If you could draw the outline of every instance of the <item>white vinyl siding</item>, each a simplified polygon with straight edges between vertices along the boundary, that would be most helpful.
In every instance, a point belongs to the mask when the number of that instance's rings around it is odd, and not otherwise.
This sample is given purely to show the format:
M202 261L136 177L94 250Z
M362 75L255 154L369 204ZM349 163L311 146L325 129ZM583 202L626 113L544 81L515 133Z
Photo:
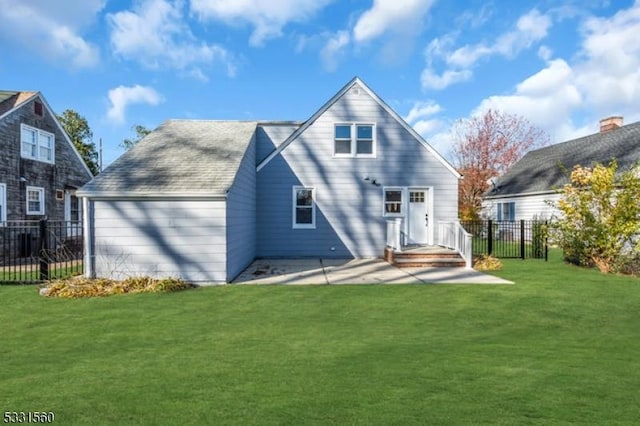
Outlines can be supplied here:
M38 187L26 187L26 209L27 215L44 215L45 211L44 188Z
M21 123L21 157L53 164L55 159L55 138L54 134Z
M226 210L224 201L194 200L114 200L112 201L94 201L93 211L95 272L98 277L108 277L118 279L134 276L149 276L157 278L176 277L195 282L226 282Z
M376 156L376 128L375 124L367 123L340 123L334 125L334 157L358 157L371 158Z
M550 219L559 214L559 211L553 207L550 203L558 200L560 195L553 193L547 194L535 194L523 196L518 196L487 199L483 200L483 217L495 220L507 220L498 218L498 210L500 205L507 203L515 203L514 208L514 220Z
M315 228L316 207L315 200L314 188L308 187L294 186L293 189L293 228Z

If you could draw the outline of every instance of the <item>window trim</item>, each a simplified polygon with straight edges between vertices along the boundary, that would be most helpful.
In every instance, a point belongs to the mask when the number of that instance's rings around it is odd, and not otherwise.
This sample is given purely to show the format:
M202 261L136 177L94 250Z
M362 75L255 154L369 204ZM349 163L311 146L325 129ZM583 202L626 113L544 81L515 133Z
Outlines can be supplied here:
M0 183L0 227L6 226L7 220L7 200L6 183Z
M496 217L498 221L515 222L515 201L510 201L508 202L501 202L497 203L497 213ZM505 213L504 211L505 205L508 205L507 210L508 216L513 216L510 218L505 218Z
M298 185L292 187L292 229L316 229L316 194L315 187L311 186L302 186ZM299 207L297 204L297 190L310 190L311 192L312 203L310 208L311 208L312 219L310 224L304 223L297 223L296 218L296 212ZM299 206L302 207L307 207L305 206Z
M20 151L21 157L50 164L55 164L55 134L23 123L21 123L20 134ZM30 153L26 153L23 148L23 144L27 143L33 147L33 143L25 140L24 137L26 131L36 132L36 141L35 145L36 151L36 155L34 156ZM44 149L51 149L51 160L44 159L43 160L41 150ZM46 137L50 138L51 142L51 146L49 147L41 144L41 139Z
M382 200L382 211L383 217L404 217L405 215L404 210L405 212L405 191L403 187L398 187L391 186L387 187L383 187ZM400 213L391 213L387 212L386 205L387 205L386 194L389 191L395 191L400 192L401 197L400 202Z
M335 122L333 129L333 158L377 158L377 127L376 123L368 122ZM372 146L372 153L357 153L358 139L357 131L359 126L370 126L372 129L372 136L371 140ZM336 138L336 128L339 126L350 126L350 153L336 153L336 142L339 140L344 141L347 139L341 138Z
M26 191L26 215L45 215L45 197L44 188L40 187L27 186ZM29 209L29 192L38 192L39 196L40 209L37 211L33 211Z

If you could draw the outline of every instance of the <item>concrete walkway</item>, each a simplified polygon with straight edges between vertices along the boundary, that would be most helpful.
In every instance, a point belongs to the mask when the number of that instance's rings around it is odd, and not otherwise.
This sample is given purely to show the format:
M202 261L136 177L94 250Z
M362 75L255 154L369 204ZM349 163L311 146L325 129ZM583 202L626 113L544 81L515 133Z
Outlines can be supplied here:
M337 284L514 284L509 281L471 269L461 268L442 268L438 267L424 268L398 268L381 259L262 259L255 261L231 283L236 284L279 284L302 285Z

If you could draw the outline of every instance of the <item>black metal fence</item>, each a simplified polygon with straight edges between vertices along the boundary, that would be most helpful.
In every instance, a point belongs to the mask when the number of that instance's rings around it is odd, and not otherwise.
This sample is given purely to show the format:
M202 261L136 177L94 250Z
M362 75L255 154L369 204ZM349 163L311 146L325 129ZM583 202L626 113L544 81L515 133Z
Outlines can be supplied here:
M64 278L83 273L83 246L82 223L77 221L53 221L44 219L39 221L10 221L0 223L0 283L34 283L57 278Z
M507 221L482 220L478 221L460 221L465 230L473 235L473 255L492 255L499 258L542 259L548 260L548 245L547 236L548 222L531 220Z

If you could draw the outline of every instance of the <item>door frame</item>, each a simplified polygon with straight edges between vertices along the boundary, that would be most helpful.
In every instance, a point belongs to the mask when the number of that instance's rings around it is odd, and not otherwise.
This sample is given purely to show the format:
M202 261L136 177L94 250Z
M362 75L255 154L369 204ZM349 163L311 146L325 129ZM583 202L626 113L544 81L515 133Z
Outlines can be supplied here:
M409 186L404 188L405 197L406 213L404 223L404 231L408 237L410 234L410 192L419 191L424 191L425 195L426 213L429 217L429 221L427 229L427 238L426 245L434 245L434 234L435 222L433 212L434 211L433 204L433 193L434 189L433 186Z
M405 236L409 236L410 225L409 223L410 217L409 212L410 204L409 200L411 191L425 191L425 196L426 212L429 217L429 225L427 229L427 238L426 245L434 245L434 240L435 230L437 223L434 214L434 187L427 185L404 186L400 185L391 185L382 187L382 214L385 219L394 218L402 218L401 231ZM401 191L401 213L385 213L385 190Z

